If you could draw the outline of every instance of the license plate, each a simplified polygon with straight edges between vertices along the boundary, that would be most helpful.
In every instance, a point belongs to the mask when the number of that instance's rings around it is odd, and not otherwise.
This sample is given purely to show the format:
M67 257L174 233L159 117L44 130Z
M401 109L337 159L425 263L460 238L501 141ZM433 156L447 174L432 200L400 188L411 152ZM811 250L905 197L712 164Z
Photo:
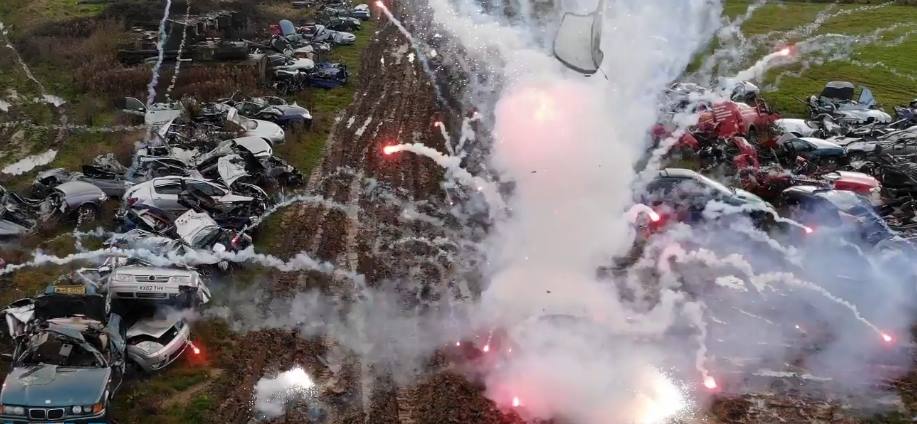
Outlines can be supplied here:
M165 291L165 287L158 285L147 285L145 286L141 286L137 289L140 291L151 292L161 292Z
M85 286L79 285L61 285L54 288L55 293L71 295L81 295L86 293Z

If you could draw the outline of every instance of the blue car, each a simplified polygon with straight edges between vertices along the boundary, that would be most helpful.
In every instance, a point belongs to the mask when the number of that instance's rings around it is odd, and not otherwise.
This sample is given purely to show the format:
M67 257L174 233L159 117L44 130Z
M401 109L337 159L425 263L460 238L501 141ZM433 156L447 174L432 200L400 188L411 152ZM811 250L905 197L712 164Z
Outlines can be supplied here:
M842 164L847 162L847 152L845 148L835 143L822 139L810 137L789 137L778 140L778 146L782 152L782 156L786 164L793 164L797 157L801 157L814 164Z
M346 65L338 63L323 62L317 64L313 70L308 73L307 80L308 85L321 88L330 89L338 87L346 84L349 76Z

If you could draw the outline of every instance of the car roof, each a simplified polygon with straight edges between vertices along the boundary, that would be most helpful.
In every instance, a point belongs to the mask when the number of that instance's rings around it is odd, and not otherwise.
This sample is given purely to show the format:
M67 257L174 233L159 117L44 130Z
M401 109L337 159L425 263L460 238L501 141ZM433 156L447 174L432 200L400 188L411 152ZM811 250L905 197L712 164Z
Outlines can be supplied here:
M104 194L100 188L90 183L82 181L70 181L54 187L66 196L89 194L98 195Z
M832 88L853 88L856 86L852 83L847 81L830 81L825 84L825 87Z
M810 143L820 148L843 148L839 144L822 139L813 137L801 137L800 139Z

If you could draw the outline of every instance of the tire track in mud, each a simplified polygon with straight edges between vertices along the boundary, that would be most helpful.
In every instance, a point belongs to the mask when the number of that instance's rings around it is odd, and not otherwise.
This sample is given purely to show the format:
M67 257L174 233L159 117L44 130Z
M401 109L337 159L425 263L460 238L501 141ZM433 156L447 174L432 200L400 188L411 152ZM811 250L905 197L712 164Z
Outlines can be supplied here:
M447 280L448 265L420 267L428 250L392 242L404 237L442 236L442 229L427 223L403 219L401 205L421 201L444 204L445 195L440 187L443 173L432 161L412 154L384 156L380 150L387 144L420 142L444 151L444 140L433 124L439 114L432 84L416 62L396 57L407 42L392 24L382 23L371 44L364 53L360 85L353 102L336 121L329 138L322 163L309 177L308 191L350 206L357 206L357 216L348 216L345 212L298 204L284 212L281 219L284 236L280 247L281 257L304 251L315 257L367 276L367 285L372 287L383 281L399 281L397 289L412 293L419 290L414 281L424 280L424 284L441 284ZM248 348L235 362L242 365L236 370L228 370L224 378L232 383L219 407L219 422L247 422L252 416L252 387L264 374L289 368L295 364L304 365L324 392L318 396L328 415L325 423L408 423L443 422L415 419L420 400L416 387L399 388L388 374L334 343L333 336L305 340L288 331L269 330L249 333L241 337ZM275 272L267 287L274 297L281 297L305 290L318 290L328 295L347 300L356 297L354 282L312 272ZM298 407L272 422L307 422ZM322 362L302 355L323 355ZM382 189L393 202L376 195Z

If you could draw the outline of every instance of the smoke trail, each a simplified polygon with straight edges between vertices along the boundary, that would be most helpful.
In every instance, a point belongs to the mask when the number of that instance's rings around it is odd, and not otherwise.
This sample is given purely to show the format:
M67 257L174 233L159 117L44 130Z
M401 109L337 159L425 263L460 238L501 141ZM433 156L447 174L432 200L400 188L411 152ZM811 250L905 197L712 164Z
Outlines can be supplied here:
M46 95L47 91L43 84L34 76L29 68L11 42L8 37L8 31L3 23L0 22L0 39L5 45L14 55L17 62L27 77L29 79L38 86L39 90L42 95Z
M501 214L504 207L504 203L500 194L494 184L478 176L474 176L461 166L461 158L454 156L446 155L434 149L419 143L401 144L385 146L383 152L387 155L391 155L399 152L406 151L427 157L448 171L452 177L456 178L461 183L483 194L484 198L487 202L491 216L497 216Z
M158 28L158 35L159 39L157 45L157 60L152 70L152 74L151 79L147 86L148 95L146 105L149 110L155 101L156 95L156 85L158 84L159 74L164 58L164 46L168 38L167 35L165 26L168 19L171 5L171 0L165 0L165 6L163 15Z
M188 20L191 10L191 0L186 0L185 21L182 30L181 41L176 56L176 61L170 83L166 91L167 98L169 98L172 91L175 87L180 70L182 61L181 60L181 56L186 44Z
M386 16L406 38L414 49L421 64L422 69L428 77L432 86L433 86L436 97L440 104L446 104L436 79L430 67L427 56L422 47L408 31L403 25L389 10L382 0L377 0L375 3Z

